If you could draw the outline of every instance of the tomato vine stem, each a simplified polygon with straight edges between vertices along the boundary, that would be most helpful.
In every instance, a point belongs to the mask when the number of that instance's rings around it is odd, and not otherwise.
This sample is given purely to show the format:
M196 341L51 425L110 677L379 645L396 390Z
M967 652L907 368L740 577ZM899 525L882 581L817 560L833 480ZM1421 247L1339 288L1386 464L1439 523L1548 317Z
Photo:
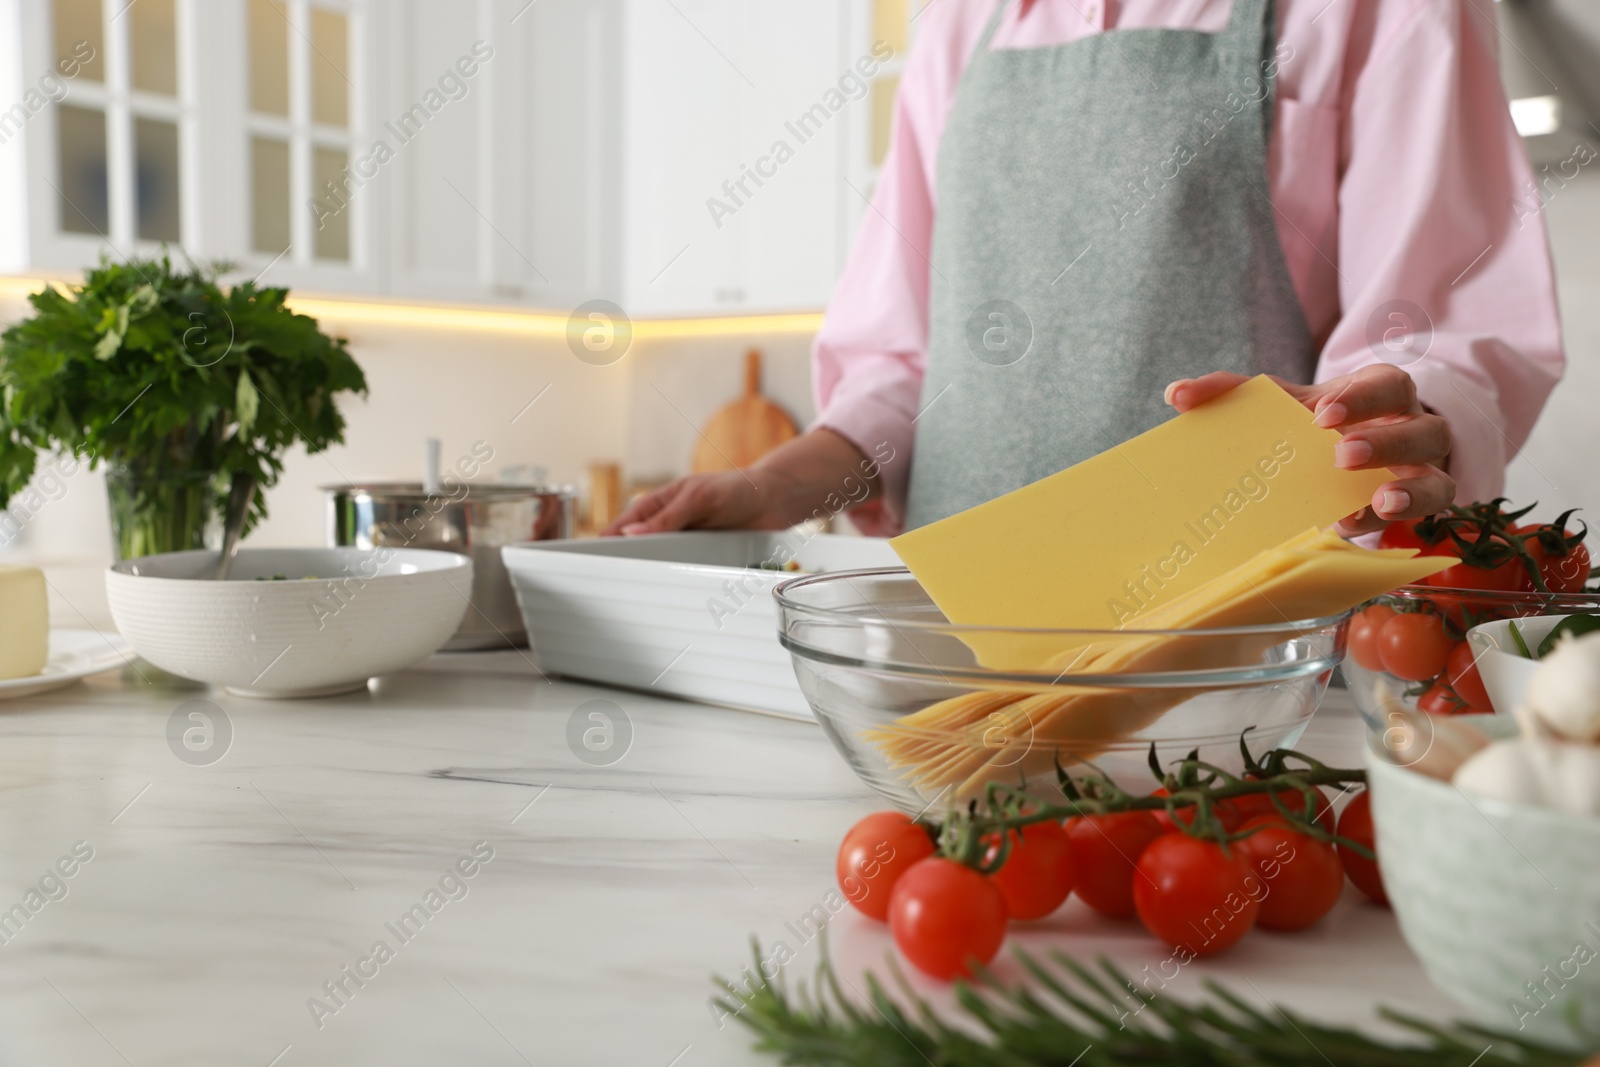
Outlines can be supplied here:
M992 781L965 809L956 809L932 828L941 854L987 874L1002 867L1020 830L1035 823L1143 811L1164 811L1179 831L1226 846L1256 831L1229 831L1217 809L1228 800L1265 794L1279 814L1303 834L1347 847L1367 858L1374 858L1366 846L1327 831L1317 820L1318 807L1325 799L1319 787L1365 786L1367 778L1365 770L1332 767L1294 749L1272 749L1255 758L1240 737L1245 769L1241 775L1200 759L1195 751L1164 772L1151 749L1151 766L1167 795L1129 793L1096 768L1094 774L1073 776L1057 764L1057 795L1041 795L1022 786ZM1176 818L1179 809L1195 809L1189 819ZM1285 802L1285 796L1301 800L1298 805Z

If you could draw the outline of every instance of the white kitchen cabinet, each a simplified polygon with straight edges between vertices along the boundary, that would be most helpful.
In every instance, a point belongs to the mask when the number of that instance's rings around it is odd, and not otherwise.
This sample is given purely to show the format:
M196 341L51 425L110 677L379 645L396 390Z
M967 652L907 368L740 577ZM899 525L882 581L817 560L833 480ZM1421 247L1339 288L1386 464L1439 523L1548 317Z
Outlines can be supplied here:
M735 97L737 115L734 126L741 177L767 159L765 184L755 189L753 178L741 188L754 190L737 214L723 220L731 237L729 253L734 303L766 309L809 308L824 305L843 260L838 223L849 192L844 181L845 147L850 126L864 114L867 83L851 68L856 58L845 35L845 4L812 2L803 7L792 2L757 2L744 5L742 52L764 56L761 65L751 73L757 88ZM784 163L775 162L786 150L793 153Z
M382 94L385 104L373 133L395 148L386 177L390 202L387 214L390 284L393 292L457 299L476 297L482 274L479 254L483 225L478 212L491 213L494 206L486 202L487 170L482 149L488 142L489 76L497 61L507 59L507 48L495 49L486 64L470 52L473 41L485 39L477 0L434 0L392 6L383 45L391 60ZM468 88L465 96L454 100L440 89L438 80L452 73ZM452 64L466 56L468 69L476 68L473 79L463 79ZM435 115L425 98L432 91L444 102Z
M494 275L495 295L518 295L547 307L568 308L595 297L612 299L634 318L817 309L826 303L870 194L883 139L883 115L903 58L910 0L541 0L519 17L523 64L496 66L494 76L521 79L510 97L525 104L525 121L497 120L492 125L495 156L479 155L492 189L501 264ZM462 165L460 156L429 163L419 155L420 172ZM430 173L406 180L437 181ZM509 96L496 91L495 108Z
M567 308L597 297L614 300L633 318L813 309L825 304L842 262L850 228L847 148L868 122L869 91L851 65L871 47L860 43L859 0L541 0L522 17L524 64L495 67L495 76L520 76L518 100L525 102L525 123L493 122L494 156L480 156L502 257L494 295L518 296L548 307ZM465 164L462 152L419 156L403 180L424 185ZM509 145L501 130L527 133L522 146ZM439 223L442 239L465 220ZM412 210L397 217L427 227Z
M528 299L538 276L532 263L525 174L530 139L526 28L515 17L526 0L138 0L0 0L0 116L0 271L74 271L106 252L115 257L157 253L164 244L199 260L229 259L240 276L317 291L461 300ZM67 78L54 70L80 43L96 60ZM2 110L7 99L23 102L8 125Z
M860 160L871 138L872 92L855 64L871 57L872 18L864 0L278 0L0 0L0 272L73 271L99 257L154 253L166 243L198 260L231 259L239 276L315 291L455 301L494 301L564 310L596 296L614 299L636 318L813 309L827 300L872 177ZM81 36L93 37L94 70L45 82Z
M735 57L740 52L742 7L751 0L627 0L620 57L625 70L621 103L619 160L623 175L618 212L623 224L618 250L619 303L633 316L715 308L737 285L731 262L734 228L714 228L704 202L737 168L737 99L750 91Z
M161 0L119 19L109 17L98 0L60 0L59 4L6 0L0 3L0 269L15 272L37 269L72 269L94 261L101 250L150 252L165 242L187 244L208 220L217 173L201 128L205 110L194 88L195 76L211 67L195 40L201 16L188 17L188 4Z
M548 306L565 272L552 267L535 229L539 192L535 165L571 158L561 140L542 141L536 108L548 90L552 109L567 106L560 81L568 71L559 51L551 71L559 80L545 88L536 81L547 66L537 52L537 24L530 0L409 0L390 5L384 24L390 67L382 96L389 106L376 132L396 144L387 221L391 292L396 296L459 301L501 301ZM402 143L401 117L429 101L445 101L422 128Z
M93 263L103 253L119 258L169 251L198 261L231 260L235 275L325 290L373 294L386 288L386 262L381 243L382 194L356 193L317 225L312 204L328 197L317 185L322 179L343 180L346 164L366 141L382 59L371 44L378 25L368 0L59 0L3 0L0 17L0 100L21 100L23 108L0 136L0 268L8 273L69 272ZM30 107L29 91L46 89L43 107ZM93 57L68 69L63 63L81 56Z
M601 171L621 175L613 188L589 182L588 193L614 227L602 245L601 288L633 317L812 309L825 303L842 261L846 187L843 160L849 133L864 113L865 86L846 95L838 89L852 62L846 0L621 0L610 17L591 26L590 33L615 33L619 45L590 60L615 75L608 92L599 89L599 143L589 145Z

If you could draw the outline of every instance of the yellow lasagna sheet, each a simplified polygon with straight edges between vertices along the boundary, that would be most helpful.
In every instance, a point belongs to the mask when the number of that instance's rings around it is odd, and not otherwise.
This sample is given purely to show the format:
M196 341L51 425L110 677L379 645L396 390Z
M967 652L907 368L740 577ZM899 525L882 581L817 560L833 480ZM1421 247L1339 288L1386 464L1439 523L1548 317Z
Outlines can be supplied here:
M947 618L956 625L1057 629L1155 628L1152 619L1187 595L1257 559L1261 567L1285 564L1263 555L1310 529L1323 528L1368 504L1378 487L1395 476L1386 470L1351 472L1333 466L1338 433L1315 425L1313 414L1264 375L1080 464L968 511L904 534L889 542ZM1031 669L1061 650L1059 640L976 633L967 639L983 665L998 669Z

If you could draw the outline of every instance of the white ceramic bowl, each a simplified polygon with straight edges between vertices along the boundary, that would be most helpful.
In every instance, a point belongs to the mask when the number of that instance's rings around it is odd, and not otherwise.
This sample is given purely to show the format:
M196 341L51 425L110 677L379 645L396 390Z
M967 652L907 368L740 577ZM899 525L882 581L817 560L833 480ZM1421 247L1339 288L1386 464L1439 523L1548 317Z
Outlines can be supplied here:
M1494 621L1471 628L1466 635L1474 650L1480 674L1497 715L1510 716L1521 700L1529 680L1537 666L1537 661L1522 656L1510 631L1513 622L1530 650L1534 650L1566 615L1557 615Z
M107 572L107 589L113 620L138 654L157 667L183 677L224 686L239 695L273 697L319 696L359 689L372 676L401 669L433 653L453 635L470 600L472 564L466 556L426 549L241 549L226 582L210 580L218 556L208 551L169 553L120 562Z
M1591 1045L1600 1030L1600 819L1469 796L1451 785L1395 764L1386 757L1379 733L1370 738L1367 761L1379 853L1385 887L1403 935L1435 984L1476 1014L1478 1021L1494 1029L1569 1046ZM1478 725L1494 736L1511 736L1515 724L1485 717Z

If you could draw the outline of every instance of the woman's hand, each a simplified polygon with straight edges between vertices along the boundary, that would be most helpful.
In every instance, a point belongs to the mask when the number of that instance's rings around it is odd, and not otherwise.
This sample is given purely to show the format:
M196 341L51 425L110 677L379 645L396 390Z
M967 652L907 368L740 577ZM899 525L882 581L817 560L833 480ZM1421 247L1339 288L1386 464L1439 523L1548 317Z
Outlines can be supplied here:
M632 502L601 536L656 533L687 529L737 528L783 529L815 516L819 510L829 515L845 506L862 503L878 491L877 467L855 445L829 429L816 429L789 441L747 469L692 475L677 480Z
M784 524L777 522L763 524L761 520L771 493L763 490L749 472L734 470L692 475L678 479L635 500L602 532L602 536L654 533L694 528L783 528Z
M1369 506L1340 521L1339 529L1346 537L1381 529L1392 521L1420 518L1441 511L1454 501L1455 483L1445 470L1452 443L1446 420L1425 410L1418 401L1414 381L1404 370L1387 364L1373 364L1351 374L1310 386L1289 383L1274 377L1274 381L1315 413L1317 425L1338 430L1344 435L1335 452L1336 464L1352 471L1388 467L1399 477L1379 487ZM1170 384L1165 400L1182 413L1248 380L1245 376L1227 372L1219 372Z

